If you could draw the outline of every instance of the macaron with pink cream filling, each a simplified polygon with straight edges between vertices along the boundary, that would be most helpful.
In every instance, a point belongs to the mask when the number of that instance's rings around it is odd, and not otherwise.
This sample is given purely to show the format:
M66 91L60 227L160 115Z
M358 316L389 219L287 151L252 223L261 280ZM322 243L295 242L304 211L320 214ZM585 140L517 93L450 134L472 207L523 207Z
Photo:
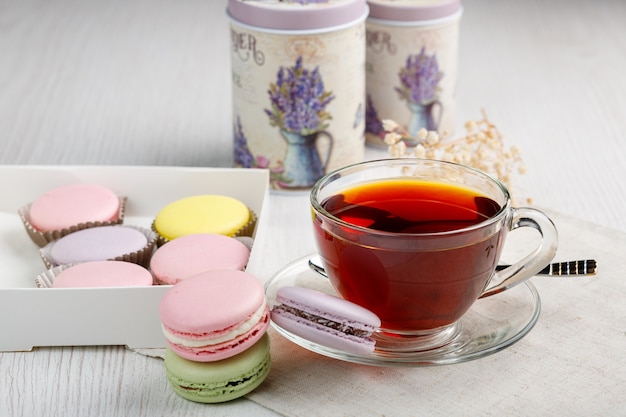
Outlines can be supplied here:
M159 313L164 334L172 351L183 358L199 362L208 362L222 360L244 351L250 347L263 336L269 323L269 312L262 284L256 277L243 271L233 270L217 270L202 273L185 279L170 288L162 298L159 308Z

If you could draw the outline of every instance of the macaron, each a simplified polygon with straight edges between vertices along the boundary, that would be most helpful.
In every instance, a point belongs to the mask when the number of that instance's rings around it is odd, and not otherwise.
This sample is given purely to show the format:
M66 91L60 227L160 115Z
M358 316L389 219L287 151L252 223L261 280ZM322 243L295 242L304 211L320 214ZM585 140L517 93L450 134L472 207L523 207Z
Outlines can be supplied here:
M30 236L34 242L41 246L70 233L90 227L122 223L126 198L117 196L112 190L99 184L87 183L77 183L54 188L43 194L31 203L21 208L18 212Z
M234 238L217 234L191 234L169 241L155 251L150 261L150 269L157 282L164 285L172 285L184 279L206 271L217 270L244 270L247 264L251 252L246 245Z
M166 349L164 364L168 380L175 392L182 397L188 400L204 403L216 403L229 401L240 397L253 391L266 379L271 367L270 344L268 335L264 334L257 342L243 352L223 360L212 362L196 362L185 359L177 355L170 348Z
M169 346L177 355L193 361L206 362L222 360L242 352L251 346L263 336L269 323L269 312L261 282L251 274L236 270L208 271L180 281L166 292L161 301L159 311L163 331Z
M171 240L190 234L207 233L221 234L227 236L235 236L242 233L252 220L251 212L247 206L239 200L231 197L220 195L196 195L174 201L163 207L156 215L153 224L153 229L162 237L164 241Z
M156 242L156 235L152 230L130 226L116 225L114 226L104 226L85 229L72 233L52 242L40 249L40 255L48 267L52 267L65 264L70 264L94 261L113 260L124 260L146 266Z
M77 288L100 287L122 287L151 286L153 282L152 276L148 270L136 264L122 261L93 261L74 265L64 269L54 277L51 286L54 288Z
M371 336L380 326L381 322L378 316L372 312L354 303L325 293L304 287L288 286L279 289L276 295L277 305L271 309L271 320L282 328L302 338L323 346L349 353L366 355L372 353L375 348L375 342Z
M112 190L100 185L88 183L80 183L58 187L43 194L32 203L29 210L30 222L36 229L44 231L59 230L83 223L94 222L109 222L118 219L120 203L119 198Z

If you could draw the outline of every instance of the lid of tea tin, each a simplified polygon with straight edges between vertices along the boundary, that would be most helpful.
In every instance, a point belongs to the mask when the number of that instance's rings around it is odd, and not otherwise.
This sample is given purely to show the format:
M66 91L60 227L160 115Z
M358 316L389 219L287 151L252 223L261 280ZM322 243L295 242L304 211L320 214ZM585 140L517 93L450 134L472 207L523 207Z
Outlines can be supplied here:
M312 30L343 26L358 20L363 19L367 16L368 8L366 0L238 0L228 0L227 11L231 18L241 23L260 28L279 30Z
M462 11L461 0L368 0L369 10L369 17L382 20L397 21L421 21L442 19L456 14Z

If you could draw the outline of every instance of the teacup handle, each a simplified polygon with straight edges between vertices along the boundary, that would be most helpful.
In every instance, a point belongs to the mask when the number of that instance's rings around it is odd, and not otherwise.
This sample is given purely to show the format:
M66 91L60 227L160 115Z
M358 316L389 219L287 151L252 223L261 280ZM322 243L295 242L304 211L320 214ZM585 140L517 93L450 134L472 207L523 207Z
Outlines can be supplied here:
M540 245L531 253L516 263L500 271L497 271L491 281L497 282L497 284L487 287L479 297L482 298L497 294L525 281L535 275L551 262L557 250L558 242L558 232L553 222L542 212L538 210L530 208L512 208L512 217L509 229L511 231L521 227L531 227L539 231L542 237Z

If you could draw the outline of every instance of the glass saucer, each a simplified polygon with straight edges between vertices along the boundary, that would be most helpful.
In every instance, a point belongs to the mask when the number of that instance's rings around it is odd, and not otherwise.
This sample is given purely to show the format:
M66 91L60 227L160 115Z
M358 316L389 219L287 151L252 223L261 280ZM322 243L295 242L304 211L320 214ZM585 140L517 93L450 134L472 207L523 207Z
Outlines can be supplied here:
M272 326L284 337L302 347L325 356L349 362L369 365L410 367L440 365L458 363L480 358L507 348L525 336L533 327L539 318L540 310L540 298L536 288L527 280L526 282L496 295L477 300L458 323L459 334L452 343L433 350L410 352L393 352L377 350L367 355L354 354L326 347L302 338L271 322ZM329 280L309 268L308 260L312 255L297 260L288 265L273 276L265 285L266 297L270 308L276 305L276 294L279 288L285 286L302 286L337 295Z

